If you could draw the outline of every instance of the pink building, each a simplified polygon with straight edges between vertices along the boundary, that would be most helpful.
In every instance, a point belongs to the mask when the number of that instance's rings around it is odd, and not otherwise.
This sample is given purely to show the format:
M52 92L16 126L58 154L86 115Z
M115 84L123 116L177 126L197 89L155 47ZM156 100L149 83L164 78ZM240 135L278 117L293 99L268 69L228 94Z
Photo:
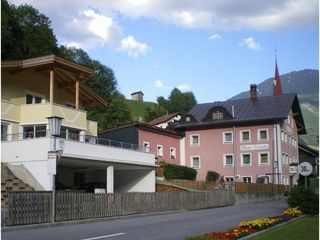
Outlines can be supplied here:
M296 94L286 94L277 96L257 97L256 90L256 85L251 85L251 97L247 99L231 100L220 102L197 104L175 125L176 131L185 132L184 142L180 144L182 155L180 159L180 164L195 168L198 172L197 179L204 180L208 170L217 171L226 181L259 182L273 182L292 186L298 182L297 165L299 161L298 148L298 134L306 134L305 127L297 96Z
M181 135L177 132L169 129L165 129L141 122L136 123L102 131L98 133L99 138L112 140L114 144L118 143L124 146L132 147L132 145L137 148L143 148L145 152L151 152L155 154L155 162L158 163L162 161L169 163L176 164L180 164L180 143Z

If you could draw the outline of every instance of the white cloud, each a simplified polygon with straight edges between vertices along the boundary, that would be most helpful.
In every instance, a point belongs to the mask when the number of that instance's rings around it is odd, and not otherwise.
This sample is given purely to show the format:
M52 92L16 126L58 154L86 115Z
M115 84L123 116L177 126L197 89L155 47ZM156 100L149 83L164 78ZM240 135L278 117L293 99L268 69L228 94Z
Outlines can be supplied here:
M191 90L191 86L187 84L181 84L177 86L176 87L181 91L187 91Z
M211 40L215 41L223 39L222 38L222 36L218 34L212 34L211 37L210 35L208 39Z
M120 46L119 51L126 52L131 57L137 58L138 57L141 55L146 55L147 52L151 50L151 49L146 43L138 42L133 36L129 36L125 38L124 37L121 41L121 45Z
M246 47L253 50L257 50L256 51L261 49L260 44L256 42L253 38L254 37L247 37L249 38L244 38L242 42L239 45L243 47L245 46Z
M158 88L164 88L165 87L161 80L156 80L154 86Z
M239 30L244 29L264 31L275 31L291 29L297 29L314 27L318 28L319 6L318 0L272 0L264 1L244 0L240 1L228 0L205 0L199 1L183 0L159 0L155 1L141 0L109 0L107 5L105 1L97 0L79 0L75 1L61 0L48 1L30 0L10 0L11 3L18 4L29 4L36 8L50 18L55 33L60 43L76 45L85 48L92 48L103 45L110 44L116 49L121 45L121 41L128 38L129 33L124 34L126 29L122 28L117 20L124 16L129 18L136 19L140 18L147 19L152 19L163 23L170 24L185 28L195 28L225 30ZM134 53L130 52L131 56L137 56L136 51Z

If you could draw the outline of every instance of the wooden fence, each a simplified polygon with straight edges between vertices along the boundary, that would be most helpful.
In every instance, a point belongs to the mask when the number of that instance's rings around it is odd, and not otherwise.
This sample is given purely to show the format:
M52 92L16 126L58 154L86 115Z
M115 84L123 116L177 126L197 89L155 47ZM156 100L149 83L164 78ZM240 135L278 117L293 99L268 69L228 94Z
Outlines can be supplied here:
M56 222L63 221L107 217L143 213L179 210L197 209L230 205L235 204L235 195L234 191L218 190L213 191L195 192L166 192L144 193L127 193L101 194L70 192L57 192L56 197ZM42 223L46 223L51 221L51 192L12 192L9 197L8 208L8 216L6 220L6 225L16 225Z
M248 183L236 182L235 185L235 189L236 193L263 193L261 192L268 193L283 193L286 191L286 187L285 185L269 184L264 184Z

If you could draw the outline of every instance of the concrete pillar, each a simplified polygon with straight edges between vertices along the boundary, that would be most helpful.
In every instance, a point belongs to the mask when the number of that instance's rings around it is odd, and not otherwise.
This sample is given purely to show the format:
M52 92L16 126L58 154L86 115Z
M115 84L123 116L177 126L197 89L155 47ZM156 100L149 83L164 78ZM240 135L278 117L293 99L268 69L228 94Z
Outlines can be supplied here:
M107 193L114 193L114 167L112 166L108 166L106 170L106 181Z

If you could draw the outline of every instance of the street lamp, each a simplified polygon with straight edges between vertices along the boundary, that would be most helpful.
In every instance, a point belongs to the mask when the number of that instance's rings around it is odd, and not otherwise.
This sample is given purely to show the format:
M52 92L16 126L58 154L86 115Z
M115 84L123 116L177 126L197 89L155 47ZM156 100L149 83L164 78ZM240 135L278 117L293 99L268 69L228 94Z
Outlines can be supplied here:
M55 205L56 193L55 185L56 165L56 161L57 157L56 148L56 137L60 136L62 119L64 119L63 118L56 116L46 118L48 119L48 123L50 135L54 137L54 145L53 149L54 159L54 170L52 174L52 222L55 222Z

